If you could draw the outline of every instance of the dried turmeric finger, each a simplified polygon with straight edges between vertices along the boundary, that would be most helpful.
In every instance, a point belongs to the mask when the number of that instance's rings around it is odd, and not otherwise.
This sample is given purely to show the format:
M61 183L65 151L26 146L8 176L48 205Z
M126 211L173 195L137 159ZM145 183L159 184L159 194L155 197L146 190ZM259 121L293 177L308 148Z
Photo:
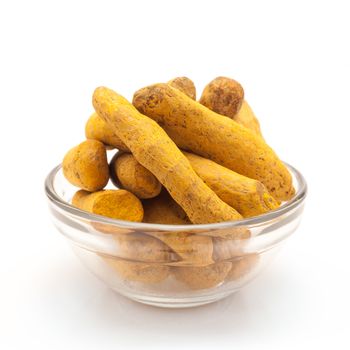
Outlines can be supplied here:
M244 98L244 91L242 86L235 80L224 77L217 77L208 84L205 87L200 98L199 102L208 108L217 113L234 119L234 117L240 109Z
M193 81L186 77L178 77L171 80L166 84L168 84L174 88L178 89L189 97L194 100L196 100L196 89L194 84Z
M148 223L161 224L178 225L182 225L191 224L191 223L183 209L174 201L167 191L163 190L157 197L143 201L144 215L143 222Z
M258 120L255 115L250 106L246 100L244 100L240 109L234 117L233 119L238 123L244 126L254 132L258 135L262 137L262 134L259 121Z
M245 276L249 273L257 266L259 259L259 255L256 253L249 253L251 254L246 254L232 260L232 267L230 271L229 271L227 275L226 280L231 281L236 280Z
M176 279L184 283L190 288L195 290L212 288L219 285L224 281L232 266L231 262L219 262L211 265L199 267L173 267L172 271Z
M179 205L183 208L191 221L198 224L217 222L240 219L241 215L235 210L219 199L215 193L201 180L191 167L189 162L162 128L154 121L138 112L135 107L124 98L108 88L100 87L95 90L93 97L93 104L97 113L109 124L112 129L130 149L137 160L146 168L153 173ZM175 89L169 87L170 91L174 91L192 101L187 96Z
M72 184L83 189L91 192L100 190L104 188L108 182L109 178L109 171L105 146L101 142L94 140L87 140L68 151L63 160L62 166L63 168L63 173L66 179Z
M278 208L279 204L269 193L263 184L258 181L239 174L212 161L188 152L184 152L185 155L190 162L192 167L201 179L226 203L237 210L243 217L249 217L259 215L266 212Z
M232 79L224 77L218 77L210 82L204 89L199 102L216 113L229 117L257 134L261 136L260 124L246 100L244 100L244 92L242 86L236 81Z
M249 242L249 238L251 237L251 232L247 229L243 227L235 227L237 228L232 228L217 230L215 230L212 236L213 242L213 257L214 261L222 261L230 259L238 256L242 254L242 251L245 245Z
M213 263L213 245L212 238L208 236L202 236L194 234L187 232L158 232L152 233L148 232L148 234L159 239L172 249L181 259L181 263L177 263L176 265L184 264L185 265L200 266L204 266Z
M182 262L186 264L205 265L209 264L213 262L213 245L211 237L205 237L185 232L160 232L147 232L148 235L155 237L171 248L177 255L181 257ZM183 210L171 197L164 189L160 195L152 199L143 201L144 211L144 222L161 224L182 225L191 223Z
M143 218L143 209L142 204L136 196L125 190L104 190L92 193L80 189L75 195L72 200L73 205L83 210L96 214L116 219L132 221L141 222Z
M125 234L116 234L112 236L115 241L117 250L115 254L119 257L140 262L175 262L180 260L176 253L160 240L151 236L141 233L129 233Z
M154 198L160 193L162 186L156 177L148 170L139 163L137 161L132 154L127 153L121 154L117 153L110 162L110 173L112 181L116 184L117 187L123 188L131 192L141 199Z
M210 159L228 168L248 177L261 181L277 200L288 200L293 194L292 178L288 170L269 146L264 141L261 137L229 118L225 118L194 101L182 93L166 84L156 84L137 91L134 95L133 103L138 110L158 122L179 147Z
M165 265L157 264L151 264L136 262L113 258L107 257L103 257L104 261L113 269L117 272L120 277L127 281L135 281L147 284L151 284L158 283L162 281L168 277L169 273L169 267Z
M107 146L111 146L116 148L122 151L130 151L126 146L116 134L114 134L107 124L103 119L99 117L97 113L93 113L88 120L85 127L85 134L87 139L97 140L101 142Z

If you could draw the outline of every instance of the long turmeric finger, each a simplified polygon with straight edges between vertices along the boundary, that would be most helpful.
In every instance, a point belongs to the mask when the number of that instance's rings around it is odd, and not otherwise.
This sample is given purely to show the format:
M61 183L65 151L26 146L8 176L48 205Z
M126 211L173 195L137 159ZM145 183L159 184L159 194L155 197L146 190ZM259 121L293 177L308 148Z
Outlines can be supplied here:
M157 121L180 148L191 151L204 157L209 158L222 165L241 174L260 181L264 184L272 195L279 200L288 200L293 194L292 178L288 170L269 146L264 141L261 137L229 118L225 118L194 101L178 90L173 88L166 84L155 84L139 90L134 94L133 103L140 112Z
M147 169L153 173L179 205L183 208L191 221L197 224L212 223L240 219L242 215L222 201L217 196L197 175L186 158L162 128L154 121L138 112L135 107L124 98L108 88L101 87L96 89L93 95L93 104L97 113L104 119L128 147L139 162ZM169 87L173 91L190 98L177 90Z
M239 174L212 161L188 152L184 152L185 155L190 162L192 167L202 180L226 203L237 210L243 217L249 217L259 215L275 209L279 206L278 202L271 196L263 184L258 181Z

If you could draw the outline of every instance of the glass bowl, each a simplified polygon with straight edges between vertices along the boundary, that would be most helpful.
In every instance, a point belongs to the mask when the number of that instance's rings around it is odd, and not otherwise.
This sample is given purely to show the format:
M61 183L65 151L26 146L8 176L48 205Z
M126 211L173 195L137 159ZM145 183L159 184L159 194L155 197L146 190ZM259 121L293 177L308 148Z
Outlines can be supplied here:
M295 231L300 221L307 189L303 176L294 168L286 163L291 173L296 191L292 199L282 204L278 209L262 215L237 221L198 225L169 225L138 223L107 218L77 209L70 204L71 199L77 189L68 183L63 176L61 166L55 167L46 178L45 189L54 225L69 241L75 253L89 270L115 291L129 298L142 303L158 306L175 308L196 306L213 302L223 298L239 290L257 276L286 239Z

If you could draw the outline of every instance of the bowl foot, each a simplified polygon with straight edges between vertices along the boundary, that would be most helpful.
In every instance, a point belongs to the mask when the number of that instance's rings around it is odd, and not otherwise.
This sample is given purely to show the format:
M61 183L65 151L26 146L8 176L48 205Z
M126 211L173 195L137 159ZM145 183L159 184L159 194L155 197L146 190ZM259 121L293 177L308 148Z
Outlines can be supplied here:
M170 298L158 297L158 296L127 294L114 290L115 292L124 296L134 301L144 304L157 307L166 308L187 308L196 307L208 304L213 303L229 296L235 293L237 291L232 291L219 294L212 295L208 295L192 297L184 298L178 297Z

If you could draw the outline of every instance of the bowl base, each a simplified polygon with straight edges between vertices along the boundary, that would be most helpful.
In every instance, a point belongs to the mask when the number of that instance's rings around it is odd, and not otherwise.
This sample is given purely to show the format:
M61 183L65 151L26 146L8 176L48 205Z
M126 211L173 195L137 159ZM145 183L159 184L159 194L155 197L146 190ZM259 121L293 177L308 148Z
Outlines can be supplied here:
M219 294L202 296L198 296L189 298L167 298L154 296L144 295L140 295L121 293L117 290L113 289L113 291L126 297L134 301L147 305L164 308L187 308L196 307L216 302L233 294L238 290L236 290Z

